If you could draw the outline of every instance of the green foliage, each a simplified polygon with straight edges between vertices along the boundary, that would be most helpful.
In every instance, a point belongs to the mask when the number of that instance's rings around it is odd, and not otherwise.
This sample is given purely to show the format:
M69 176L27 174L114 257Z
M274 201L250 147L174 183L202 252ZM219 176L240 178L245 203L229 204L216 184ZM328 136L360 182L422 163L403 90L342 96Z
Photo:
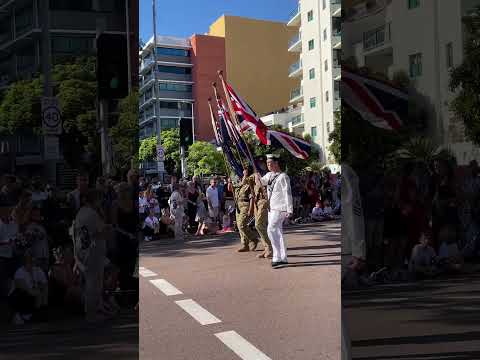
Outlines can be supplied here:
M196 175L207 176L217 174L227 174L223 156L221 152L217 151L215 146L207 142L197 141L188 148L187 167L189 176Z
M340 164L342 161L341 155L342 155L341 149L342 145L341 139L342 141L341 122L341 112L335 112L334 127L333 131L329 135L329 140L331 143L329 150L337 164Z
M450 89L458 93L450 105L451 110L464 122L466 129L466 134L469 139L476 144L480 146L480 48L480 7L470 15L464 18L464 26L466 35L465 39L464 54L465 52L463 63L451 71Z
M157 138L155 136L153 137L147 138L140 141L139 151L138 156L139 161L150 161L155 159L156 155Z
M178 127L173 129L166 129L161 132L161 141L164 148L165 154L165 167L166 171L170 174L176 173L178 176L181 168L180 153L180 133Z
M129 170L132 165L138 164L138 133L139 129L138 124L138 93L133 91L130 95L120 101L119 106L119 113L120 111L118 122L109 130L110 134L114 156L114 167L123 174Z

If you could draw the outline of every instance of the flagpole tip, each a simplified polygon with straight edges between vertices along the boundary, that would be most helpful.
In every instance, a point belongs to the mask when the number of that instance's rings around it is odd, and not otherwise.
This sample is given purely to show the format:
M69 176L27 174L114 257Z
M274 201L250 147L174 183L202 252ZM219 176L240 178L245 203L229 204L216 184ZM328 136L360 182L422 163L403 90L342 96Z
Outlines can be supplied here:
M216 87L216 82L212 82L212 86L215 87Z
M223 76L223 71L222 70L218 70L217 72L219 76Z

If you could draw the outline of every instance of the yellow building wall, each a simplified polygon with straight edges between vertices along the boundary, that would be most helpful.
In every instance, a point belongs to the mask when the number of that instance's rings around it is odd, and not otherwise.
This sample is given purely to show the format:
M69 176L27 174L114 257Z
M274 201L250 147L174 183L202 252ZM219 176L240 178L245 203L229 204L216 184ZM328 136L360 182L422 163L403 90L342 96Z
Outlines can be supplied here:
M288 42L297 33L299 29L287 27L284 23L251 19L226 15L220 18L210 26L210 35L225 37L226 57L226 67L227 79L238 92L260 116L288 107L291 90L299 86L299 79L289 79L288 72L289 66L299 60L299 53L288 53Z

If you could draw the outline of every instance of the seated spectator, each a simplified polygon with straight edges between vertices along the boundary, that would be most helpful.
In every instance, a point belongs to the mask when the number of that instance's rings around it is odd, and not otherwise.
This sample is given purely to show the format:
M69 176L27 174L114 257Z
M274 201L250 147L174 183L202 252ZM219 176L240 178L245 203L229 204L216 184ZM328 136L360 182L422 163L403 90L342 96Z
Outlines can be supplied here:
M45 273L38 267L34 265L30 251L26 251L23 260L23 265L16 272L14 276L14 281L11 292L9 296L9 303L14 312L13 323L16 325L21 325L31 320L33 315L41 309L48 305L48 283Z
M440 230L438 236L439 242L440 244L438 258L438 265L444 272L449 273L454 273L459 272L463 269L464 260L459 248L457 241L456 232L452 225L444 225Z
M47 233L43 225L43 219L41 215L41 211L37 206L31 210L30 217L30 221L26 227L25 232L25 236L30 237L32 246L31 252L35 265L41 268L46 275L48 273L49 261L50 250L49 249L49 242L48 238Z
M148 217L145 220L143 226L143 231L145 236L144 240L148 242L152 240L154 236L158 234L160 230L160 226L159 219L155 216L155 212L154 208L150 208Z
M326 216L328 218L332 218L333 214L333 210L331 206L330 207L330 202L329 200L325 200L324 205L323 212L325 217Z
M436 256L435 251L430 244L430 238L424 231L420 237L418 244L414 246L410 260L409 267L409 271L419 278L432 277L436 272L436 268L434 264L435 256Z
M326 217L320 201L318 201L317 200L316 205L312 210L311 216L313 221L322 221L326 220Z

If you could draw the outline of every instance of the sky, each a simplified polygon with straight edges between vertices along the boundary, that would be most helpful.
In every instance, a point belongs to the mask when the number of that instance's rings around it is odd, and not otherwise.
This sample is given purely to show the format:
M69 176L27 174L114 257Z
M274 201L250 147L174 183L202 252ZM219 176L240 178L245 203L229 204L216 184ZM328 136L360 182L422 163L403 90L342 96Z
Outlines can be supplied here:
M164 35L182 37L189 37L194 34L203 34L209 31L209 26L218 18L223 14L247 17L258 19L287 22L290 14L296 7L299 0L156 0L157 14L157 35ZM145 42L149 40L153 34L152 4L152 0L139 0L140 10L139 8L140 23L139 27L140 37Z

